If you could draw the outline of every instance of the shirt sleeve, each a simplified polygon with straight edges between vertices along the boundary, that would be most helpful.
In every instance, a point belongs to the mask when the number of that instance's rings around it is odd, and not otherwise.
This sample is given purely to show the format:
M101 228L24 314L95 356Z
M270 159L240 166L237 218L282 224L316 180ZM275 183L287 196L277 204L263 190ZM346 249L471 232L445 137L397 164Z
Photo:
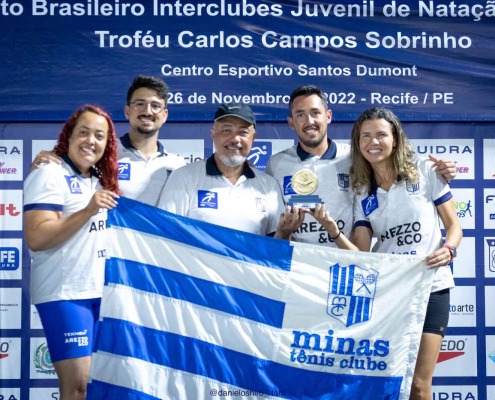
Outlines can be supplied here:
M433 168L433 162L427 159L422 160L418 164L421 173L427 180L426 184L430 186L431 199L437 207L452 198L452 194L450 190L450 186L446 182L444 178L435 171L437 170Z
M182 216L188 216L190 208L191 194L187 185L188 179L180 168L171 173L163 189L158 202L157 207Z
M60 179L64 179L63 172L60 166L53 164L42 164L39 168L34 170L29 174L24 183L24 211L33 210L41 210L62 211L64 204L64 197L62 188L64 184Z
M364 213L362 203L364 199L365 201L365 197L361 195L356 195L354 196L353 205L353 211L354 221L353 228L354 228L358 226L362 226L367 227L371 229L371 224L368 217L366 217Z

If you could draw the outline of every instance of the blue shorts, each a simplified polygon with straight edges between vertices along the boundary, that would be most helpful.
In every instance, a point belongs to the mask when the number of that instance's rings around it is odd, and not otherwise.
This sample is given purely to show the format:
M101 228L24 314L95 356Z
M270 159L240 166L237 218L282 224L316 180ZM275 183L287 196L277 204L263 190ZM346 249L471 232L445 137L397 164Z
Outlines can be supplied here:
M73 358L91 356L93 350L98 324L101 298L94 299L74 300L65 300L36 304L44 330L52 362Z
M425 320L423 328L423 333L431 333L440 335L443 337L447 328L449 318L450 298L450 289L445 289L440 291L431 293L430 296L427 308Z

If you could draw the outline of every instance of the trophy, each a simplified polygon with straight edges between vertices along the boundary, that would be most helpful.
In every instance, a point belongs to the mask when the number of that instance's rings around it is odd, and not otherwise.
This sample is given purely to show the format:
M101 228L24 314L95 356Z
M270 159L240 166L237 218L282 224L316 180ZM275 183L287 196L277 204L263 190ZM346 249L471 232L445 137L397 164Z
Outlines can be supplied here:
M311 169L303 169L298 171L292 176L291 183L292 188L298 195L292 195L288 201L288 205L292 207L295 206L312 210L314 210L317 204L322 204L323 202L318 195L313 195L318 186L318 177Z

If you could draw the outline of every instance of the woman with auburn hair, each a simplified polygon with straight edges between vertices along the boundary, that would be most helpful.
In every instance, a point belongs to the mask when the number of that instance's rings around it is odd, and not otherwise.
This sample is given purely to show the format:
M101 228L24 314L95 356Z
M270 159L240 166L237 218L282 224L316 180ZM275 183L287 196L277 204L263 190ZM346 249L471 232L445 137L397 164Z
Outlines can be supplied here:
M62 164L50 163L41 165L30 173L24 182L24 233L31 257L31 296L41 318L53 364L59 379L60 397L64 400L85 398L94 336L96 330L104 279L107 210L114 208L119 194L116 137L114 126L108 114L98 106L86 105L73 113L63 127L54 150L62 159Z
M382 108L371 108L362 113L353 126L351 141L351 155L352 165L350 171L351 183L356 194L354 205L354 230L351 243L341 232L324 207L317 207L314 212L316 218L326 229L340 248L364 251L370 251L373 236L377 239L372 252L424 255L427 266L435 271L425 318L410 394L410 400L431 400L432 378L449 318L450 289L455 287L450 265L457 253L457 247L461 241L463 234L449 186L434 170L430 160L417 158L409 141L398 119L390 110ZM389 233L402 226L411 228L395 235ZM439 218L445 229L445 239L443 241Z

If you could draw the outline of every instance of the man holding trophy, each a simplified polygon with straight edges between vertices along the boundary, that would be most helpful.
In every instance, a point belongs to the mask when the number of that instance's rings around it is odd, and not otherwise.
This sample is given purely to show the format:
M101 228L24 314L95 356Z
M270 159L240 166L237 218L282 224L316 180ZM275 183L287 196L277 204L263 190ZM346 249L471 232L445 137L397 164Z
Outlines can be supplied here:
M294 90L290 96L288 124L296 131L299 142L294 146L272 156L267 166L266 172L276 178L282 189L286 204L300 210L306 210L307 215L292 235L292 240L302 242L336 247L333 242L336 237L330 237L327 231L311 215L316 205L323 204L338 224L340 234L351 235L353 220L353 200L354 196L349 179L350 157L350 145L333 141L328 137L327 128L332 119L332 112L328 107L325 95L316 85L303 85ZM449 181L455 177L455 164L451 161L438 160L430 156L439 174Z

